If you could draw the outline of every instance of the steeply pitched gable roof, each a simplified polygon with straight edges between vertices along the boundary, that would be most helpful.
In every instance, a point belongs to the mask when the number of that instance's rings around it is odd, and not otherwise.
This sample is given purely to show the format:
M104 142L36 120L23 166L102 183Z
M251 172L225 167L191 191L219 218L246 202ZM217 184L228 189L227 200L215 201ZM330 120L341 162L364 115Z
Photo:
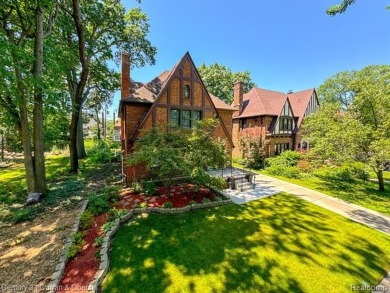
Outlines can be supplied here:
M175 71L176 67L180 64L181 60L169 71L165 70L158 76L148 83L144 83L132 81L131 84L131 96L121 101L127 102L154 103L161 92L170 78L170 77ZM217 109L229 110L234 111L234 108L223 101L217 97L209 93L211 99L213 103Z
M285 94L285 93L253 87L250 91L243 96L243 110L240 116L233 116L233 118L243 118L257 116L279 116L287 99L288 99L295 117L299 117L298 126L301 123L303 116L308 105L314 89L310 89L294 93Z
M209 94L209 95L214 104L217 109L226 110L235 111L235 109L231 106L227 104L223 101L221 100L217 97L210 93Z
M242 118L256 116L264 115L275 116L279 116L288 96L284 93L253 87L248 93L244 94L243 99L243 110L240 116L233 117L235 118Z
M161 100L162 94L167 87L169 82L176 73L177 69L180 64L184 63L184 61L188 59L194 69L195 73L199 78L199 80L203 87L205 89L209 99L209 102L217 113L217 109L225 109L234 110L232 107L226 104L215 96L211 97L212 95L207 91L205 86L188 51L181 59L173 68L170 72L165 71L153 80L137 89L130 97L126 99L122 99L120 102L132 101L139 102L147 101L152 104L150 108L144 117L139 126L133 133L132 140L137 136L139 131L144 125L151 114L158 101ZM219 115L218 117L219 121L222 128L231 146L234 146L232 139L223 121ZM218 104L219 108L215 105Z
M313 88L289 94L288 95L291 105L295 115L299 117L298 123L298 127L300 126L304 117L305 112L309 104L311 98L316 89Z

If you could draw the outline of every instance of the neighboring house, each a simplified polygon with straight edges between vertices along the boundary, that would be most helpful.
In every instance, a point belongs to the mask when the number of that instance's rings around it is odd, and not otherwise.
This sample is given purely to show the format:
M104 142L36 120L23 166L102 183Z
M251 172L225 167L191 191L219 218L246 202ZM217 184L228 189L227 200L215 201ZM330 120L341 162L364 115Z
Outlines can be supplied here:
M146 130L156 126L164 127L168 132L171 126L179 126L185 128L192 128L196 121L205 118L218 118L219 124L211 135L225 141L230 150L233 148L232 135L232 116L234 109L208 92L189 54L185 54L181 60L175 65L171 71L165 71L148 83L133 82L130 78L130 60L128 54L122 53L122 62L121 93L120 109L122 150L123 157L122 168L123 173L126 178L126 184L139 180L147 174L144 166L130 167L126 165L126 155L131 154L136 140Z
M114 129L114 133L113 140L116 141L121 141L121 122L119 118L116 122L115 120Z
M283 93L254 87L247 93L243 95L243 85L240 81L234 84L234 98L233 105L235 109L233 117L233 141L236 147L233 151L233 156L241 157L239 145L239 137L245 128L244 133L249 133L257 127L256 132L260 134L262 140L265 147L266 157L279 154L286 150L306 150L309 144L301 139L300 129L303 119L318 109L319 103L315 89L311 89L295 92Z
M91 117L88 121L88 122L83 121L83 128L84 134L86 138L91 138L96 137L97 122L92 118Z

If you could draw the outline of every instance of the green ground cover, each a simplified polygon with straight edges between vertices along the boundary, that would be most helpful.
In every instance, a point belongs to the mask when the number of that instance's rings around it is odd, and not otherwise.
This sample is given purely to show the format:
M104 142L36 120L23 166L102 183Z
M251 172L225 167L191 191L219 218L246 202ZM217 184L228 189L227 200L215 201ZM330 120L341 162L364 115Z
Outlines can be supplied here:
M350 292L352 284L359 285L364 283L376 285L390 268L390 237L384 234L354 222L288 194L280 194L275 196L241 205L231 205L205 210L192 211L184 214L174 215L148 214L123 226L114 237L110 254L110 270L103 284L103 292L202 292Z
M30 220L44 211L48 206L63 205L72 205L82 199L84 195L83 190L88 180L92 180L99 175L97 171L100 169L102 164L112 161L115 151L119 148L119 144L89 141L87 139L86 144L88 158L79 161L80 166L80 170L78 174L69 174L69 156L67 153L57 154L46 154L45 161L47 179L49 192L42 202L36 205L29 207L23 207L25 201L27 197L27 190L25 180L24 164L20 162L14 162L11 167L0 169L0 227L2 222L21 222L26 220Z

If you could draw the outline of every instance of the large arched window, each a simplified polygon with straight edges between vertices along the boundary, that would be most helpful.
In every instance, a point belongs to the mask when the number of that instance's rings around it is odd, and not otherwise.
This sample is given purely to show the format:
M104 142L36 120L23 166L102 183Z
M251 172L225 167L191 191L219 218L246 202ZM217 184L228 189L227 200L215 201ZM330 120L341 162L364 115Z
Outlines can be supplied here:
M191 90L189 85L185 85L184 88L184 98L189 99L191 96Z

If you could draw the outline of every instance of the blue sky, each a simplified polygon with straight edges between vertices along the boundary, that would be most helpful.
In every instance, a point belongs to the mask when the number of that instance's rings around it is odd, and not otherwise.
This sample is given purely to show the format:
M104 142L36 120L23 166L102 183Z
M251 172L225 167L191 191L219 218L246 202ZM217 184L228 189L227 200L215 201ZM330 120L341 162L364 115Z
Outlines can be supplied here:
M139 5L150 19L150 40L157 48L156 65L132 69L131 76L136 80L146 82L152 79L164 70L169 70L188 50L196 65L218 63L228 66L234 71L250 71L253 80L259 87L284 92L291 90L296 91L319 86L329 77L340 71L358 69L371 64L390 64L390 12L384 8L389 4L389 0L359 0L343 14L333 17L327 16L325 10L332 5L341 2L341 0L201 0L194 1L181 0L142 0L140 5L134 0L123 1L128 8ZM119 93L115 97L113 108L118 107Z

